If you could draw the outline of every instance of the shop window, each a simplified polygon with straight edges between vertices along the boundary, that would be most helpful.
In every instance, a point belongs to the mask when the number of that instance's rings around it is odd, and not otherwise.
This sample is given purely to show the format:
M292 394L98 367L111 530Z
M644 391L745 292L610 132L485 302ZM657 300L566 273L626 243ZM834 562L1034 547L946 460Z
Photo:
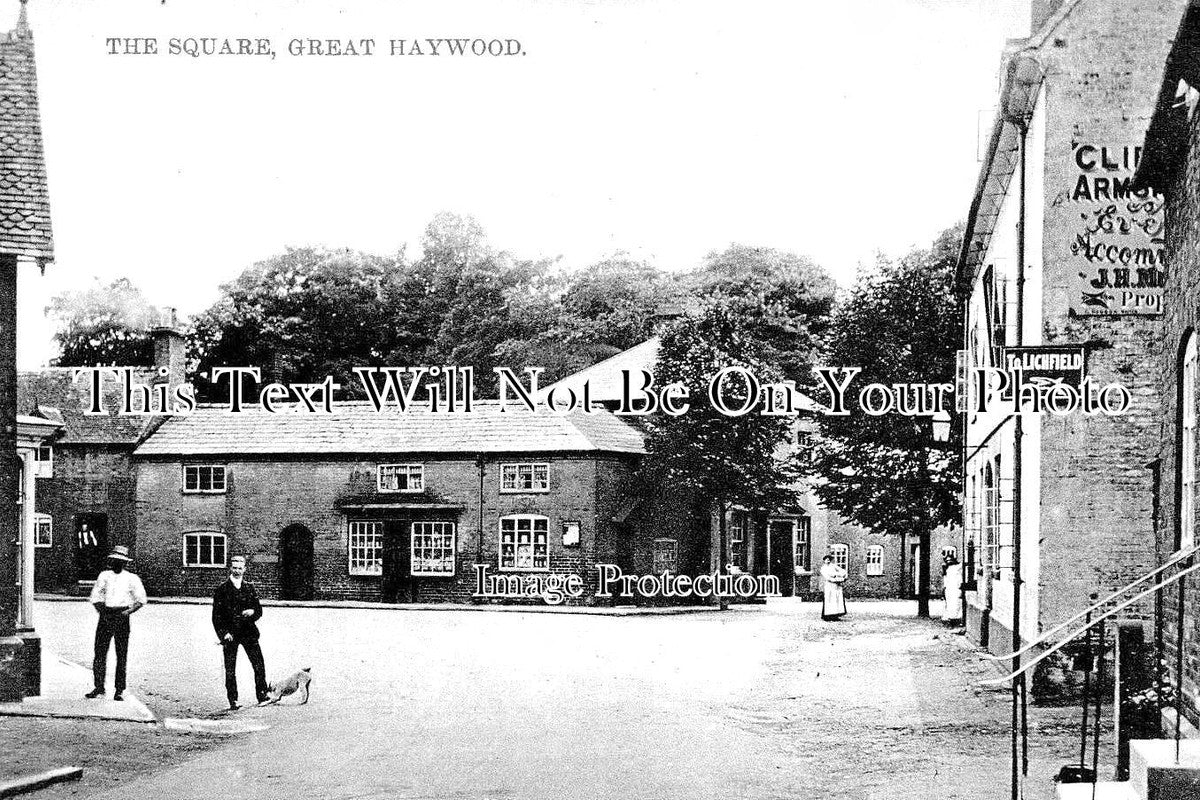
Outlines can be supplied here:
M224 533L210 531L184 533L184 558L183 563L185 567L219 568L226 566L226 547L227 541Z
M382 521L350 521L348 533L348 568L351 575L369 576L382 574L383 526Z
M549 569L548 538L548 520L545 516L529 515L513 515L500 518L500 569L520 571L544 571Z
M451 576L455 575L456 527L454 522L436 521L412 522L411 539L411 574L415 576Z
M865 555L865 572L867 576L883 576L883 547L878 545L871 545L866 548Z
M184 485L184 493L225 493L227 484L226 479L226 467L209 465L185 465L183 469Z
M420 492L424 490L423 473L423 464L388 464L378 466L378 491L383 492Z

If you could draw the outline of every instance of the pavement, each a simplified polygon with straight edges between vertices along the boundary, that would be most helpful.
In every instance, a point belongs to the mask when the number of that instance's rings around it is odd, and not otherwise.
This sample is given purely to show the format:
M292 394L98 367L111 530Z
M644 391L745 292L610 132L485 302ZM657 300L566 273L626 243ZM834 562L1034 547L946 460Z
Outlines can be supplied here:
M19 703L0 703L0 716L17 716L124 721L136 723L156 723L156 716L132 690L124 692L122 701L113 701L111 688L104 698L88 699L83 696L93 686L92 669L67 660L43 648L42 653L42 695L27 698ZM109 662L110 675L114 667L115 655L110 653Z
M818 797L851 800L947 800L1008 795L1010 710L1007 696L978 690L977 682L992 673L941 623L915 619L913 602L855 602L845 622L821 623L818 605L780 598L764 606L736 607L725 613L621 618L537 613L473 614L377 609L269 608L261 624L269 678L306 666L313 667L313 700L225 712L221 661L205 606L153 603L134 618L129 681L163 718L236 722L259 731L221 738L158 728L166 737L127 742L131 759L140 747L159 747L138 771L112 770L108 781L49 787L39 797L115 800L285 797L512 800L710 798ZM1026 797L1051 797L1050 777L1077 753L1075 711L1031 708L1031 788ZM92 615L85 604L40 602L35 610L40 635L68 659L81 660L89 652ZM203 744L184 756L162 759L161 752L195 741ZM244 657L238 673L244 693L253 685Z

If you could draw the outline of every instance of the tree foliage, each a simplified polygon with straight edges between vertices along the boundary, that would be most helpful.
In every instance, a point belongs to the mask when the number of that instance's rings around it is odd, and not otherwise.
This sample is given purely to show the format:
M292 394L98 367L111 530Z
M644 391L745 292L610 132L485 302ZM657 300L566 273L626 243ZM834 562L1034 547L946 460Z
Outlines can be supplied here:
M743 367L764 384L779 380L783 375L768 359L770 348L754 337L753 332L737 310L727 303L711 302L673 323L663 334L654 376L658 386L678 383L687 388L691 405L687 412L677 416L658 414L648 418L647 457L643 473L657 481L692 490L711 501L713 510L722 513L732 504L758 509L778 509L794 502L795 467L788 458L780 457L780 447L788 441L791 421L784 417L760 415L756 410L741 416L729 416L713 405L708 393L710 383L725 367ZM735 378L724 383L720 396L728 407L739 408L749 395L748 382Z
M779 250L734 244L722 251L709 253L701 267L686 275L684 279L689 294L704 300L720 301L741 318L745 327L763 346L765 359L777 365L785 378L803 385L811 382L811 360L826 332L836 293L836 283L828 272L805 257Z
M258 366L268 372L271 379L283 381L318 381L329 375L352 391L358 386L352 367L382 364L386 358L402 351L404 331L394 329L393 283L397 272L397 260L369 255L347 249L289 248L285 253L254 265L232 282L223 286L221 299L195 319L189 344L203 374L215 366Z
M916 249L896 262L880 257L873 269L861 271L850 295L833 314L825 356L828 366L861 367L847 395L848 416L823 416L816 451L805 471L817 476L815 491L825 505L855 523L884 534L916 533L960 519L960 426L952 420L950 443L942 448L933 446L930 416L905 416L896 412L871 417L858 406L858 389L868 384L954 383L955 357L962 339L961 314L956 294L955 271L963 230L959 225L940 234L929 249ZM948 411L954 416L953 402L948 400Z
M148 331L156 320L157 312L138 288L124 277L106 285L96 285L86 289L65 291L51 299L47 312L55 321L57 329L54 338L60 352L53 364L61 366L128 365L150 364L153 358L153 345Z

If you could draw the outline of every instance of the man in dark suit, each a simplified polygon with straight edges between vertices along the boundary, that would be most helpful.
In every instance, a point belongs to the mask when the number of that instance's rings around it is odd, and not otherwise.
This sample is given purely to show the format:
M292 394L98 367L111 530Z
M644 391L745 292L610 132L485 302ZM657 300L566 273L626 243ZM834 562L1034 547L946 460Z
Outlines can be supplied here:
M269 688L265 675L265 666L259 642L260 635L255 622L262 616L262 608L253 586L243 579L246 569L244 556L232 556L229 567L230 577L216 589L213 599L212 623L217 635L223 647L226 687L230 710L239 709L236 673L237 652L239 645L244 649L254 672L256 696L259 703L267 699Z

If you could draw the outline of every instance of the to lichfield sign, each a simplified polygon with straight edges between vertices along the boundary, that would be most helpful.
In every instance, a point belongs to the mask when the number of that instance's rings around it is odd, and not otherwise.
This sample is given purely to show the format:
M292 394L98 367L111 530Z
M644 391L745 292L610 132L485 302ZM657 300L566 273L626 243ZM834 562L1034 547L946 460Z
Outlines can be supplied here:
M1071 211L1071 264L1076 277L1070 300L1070 312L1075 315L1156 315L1162 312L1162 288L1165 276L1163 225L1163 199L1145 190L1133 193L1131 186L1142 148L1138 146L1081 142L1073 146L1072 165L1073 185L1056 199L1055 205L1065 204Z
M1025 380L1037 381L1060 382L1077 388L1082 385L1085 372L1085 352L1083 346L1061 345L1042 345L1034 346L1006 347L1003 351L1003 364L1009 372L1020 372Z

